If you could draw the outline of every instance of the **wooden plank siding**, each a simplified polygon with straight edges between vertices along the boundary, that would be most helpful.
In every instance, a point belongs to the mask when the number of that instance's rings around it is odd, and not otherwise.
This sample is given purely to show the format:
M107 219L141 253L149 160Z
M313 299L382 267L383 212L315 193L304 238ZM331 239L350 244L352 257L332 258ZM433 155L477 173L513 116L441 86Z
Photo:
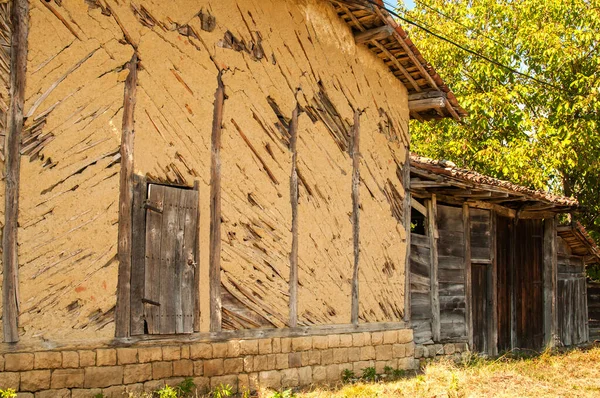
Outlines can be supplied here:
M410 239L411 243L410 256L410 282L411 305L410 309L411 313L411 322L413 326L415 343L420 344L433 342L432 328L431 287L431 250L430 237L412 233Z
M589 341L595 341L600 340L600 282L593 282L589 281L587 284L587 307L589 324L588 325Z
M570 255L560 254L558 258L557 287L557 331L560 344L566 346L578 345L589 341L590 337L590 331L588 322L590 318L588 314L588 288L586 284L586 277L583 257ZM593 291L593 287L589 290Z

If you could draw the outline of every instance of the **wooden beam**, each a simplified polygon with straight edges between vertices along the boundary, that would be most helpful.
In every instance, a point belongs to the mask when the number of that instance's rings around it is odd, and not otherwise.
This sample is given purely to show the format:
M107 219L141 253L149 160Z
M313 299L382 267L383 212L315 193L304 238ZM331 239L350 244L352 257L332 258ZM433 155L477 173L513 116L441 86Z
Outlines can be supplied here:
M404 301L404 322L410 322L411 318L411 295L410 291L411 279L410 265L411 243L411 204L413 201L410 191L410 154L407 150L403 173L403 182L405 193L403 204L406 239L405 268L404 270L405 274Z
M194 332L199 332L201 327L200 310L200 266L199 268L200 260L200 211L201 207L200 200L200 183L197 179L194 183L194 190L198 192L198 201L197 205L198 207L196 224L197 228L195 243L194 258L195 267L194 272L194 311L193 328Z
M411 101L415 101L419 100L437 98L446 98L446 93L436 90L431 90L427 91L409 94L408 97L409 102Z
M423 216L428 217L428 212L427 208L417 201L416 200L412 200L411 203L412 208L413 208L423 215Z
M557 248L556 217L544 219L543 261L544 273L544 333L545 345L548 347L554 347L557 336L557 307L556 303L557 297Z
M488 351L489 355L494 356L498 354L498 283L498 268L496 251L497 253L497 215L494 211L490 211L491 222L490 229L490 241L491 263L491 271L490 282L488 291L490 296L490 305L488 313L490 320L488 324L489 328L490 344L488 344Z
M299 245L298 202L298 182L297 159L297 146L298 130L299 104L296 104L292 117L289 129L290 139L290 149L292 153L292 167L290 181L290 191L292 214L292 245L290 255L289 302L289 327L297 327L298 311L298 255Z
M464 241L464 260L465 282L465 295L466 317L466 322L468 341L470 349L473 350L474 337L473 336L473 315L472 292L472 281L471 258L471 243L470 239L471 235L470 209L468 203L463 203L463 219Z
M210 306L210 332L221 332L222 318L221 287L221 279L220 275L221 269L220 263L221 257L221 161L220 156L222 125L223 123L223 110L225 99L225 90L222 78L222 71L219 71L217 78L218 85L215 94L213 121L211 139L211 169L210 192L210 203L209 274Z
M427 211L429 215L428 220L428 233L430 241L430 264L431 268L430 279L430 288L432 315L432 338L434 342L440 342L441 338L440 310L439 295L438 261L438 242L439 234L437 226L437 200L436 195L432 195L431 199L426 201L427 207Z
M131 290L130 298L131 314L131 318L130 335L140 335L144 334L144 305L143 301L145 290L145 254L146 232L146 211L144 207L144 203L147 198L147 181L145 177L138 175L133 175L132 238Z
M8 112L8 121L5 140L5 220L2 245L3 249L2 257L3 265L3 326L4 342L13 343L19 341L18 328L19 307L18 252L18 218L20 174L20 146L24 120L23 113L26 80L28 45L29 0L13 0L11 7L11 28L10 87L10 102Z
M354 125L352 129L352 142L351 155L353 163L352 186L352 200L353 210L352 214L353 236L354 262L352 284L351 313L351 323L357 325L359 316L359 284L358 280L359 276L360 232L359 218L360 204L359 192L360 188L360 113L357 109L354 113Z
M134 133L135 123L134 114L136 102L137 86L137 74L138 60L136 52L127 65L129 73L125 81L122 129L120 149L121 160L120 177L119 210L118 241L118 251L119 267L117 293L117 303L115 313L115 337L128 337L131 333L131 288L132 252L133 192L133 173Z
M420 112L429 110L434 109L438 109L445 108L446 104L446 99L442 97L434 98L409 101L408 103L409 105L409 112Z
M357 33L354 35L356 44L363 44L370 41L375 40L379 40L384 39L393 35L394 31L391 27L387 25L383 25L383 26Z

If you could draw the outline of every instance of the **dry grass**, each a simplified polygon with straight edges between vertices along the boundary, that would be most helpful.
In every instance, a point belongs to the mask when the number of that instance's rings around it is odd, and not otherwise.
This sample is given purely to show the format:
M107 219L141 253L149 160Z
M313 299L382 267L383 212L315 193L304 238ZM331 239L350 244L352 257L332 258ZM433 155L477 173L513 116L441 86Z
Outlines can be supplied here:
M332 389L315 389L311 391L297 394L297 398L350 398L383 397L450 397L600 397L600 346L585 351L575 350L562 353L553 353L547 352L533 358L503 357L493 360L488 360L473 356L464 358L459 363L446 359L430 363L423 369L423 373L394 382L366 384L351 384Z

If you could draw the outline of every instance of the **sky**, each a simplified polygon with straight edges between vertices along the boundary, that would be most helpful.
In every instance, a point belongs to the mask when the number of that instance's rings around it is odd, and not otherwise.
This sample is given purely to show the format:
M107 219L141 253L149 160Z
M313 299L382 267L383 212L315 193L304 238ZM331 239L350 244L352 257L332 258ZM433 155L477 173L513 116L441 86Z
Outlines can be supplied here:
M402 2L403 1L405 5L409 10L413 8L415 6L414 1L414 0L384 0L385 3L394 7L395 8L398 2L398 1Z

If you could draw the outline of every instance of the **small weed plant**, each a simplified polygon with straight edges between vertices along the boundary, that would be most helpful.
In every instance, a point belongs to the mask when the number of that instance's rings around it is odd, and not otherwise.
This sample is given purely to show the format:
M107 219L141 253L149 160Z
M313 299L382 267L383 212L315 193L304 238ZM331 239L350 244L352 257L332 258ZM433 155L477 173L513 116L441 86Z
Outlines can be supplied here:
M174 388L167 385L166 386L156 392L159 398L179 398L178 391Z
M280 392L278 391L273 393L270 398L294 398L297 396L296 395L291 389L287 389Z
M17 394L15 390L11 388L6 388L8 389L0 389L0 398L16 398L17 396Z
M214 391L212 393L212 397L215 398L224 398L233 396L233 390L231 386L230 385L226 385L220 384L220 385L216 387Z

